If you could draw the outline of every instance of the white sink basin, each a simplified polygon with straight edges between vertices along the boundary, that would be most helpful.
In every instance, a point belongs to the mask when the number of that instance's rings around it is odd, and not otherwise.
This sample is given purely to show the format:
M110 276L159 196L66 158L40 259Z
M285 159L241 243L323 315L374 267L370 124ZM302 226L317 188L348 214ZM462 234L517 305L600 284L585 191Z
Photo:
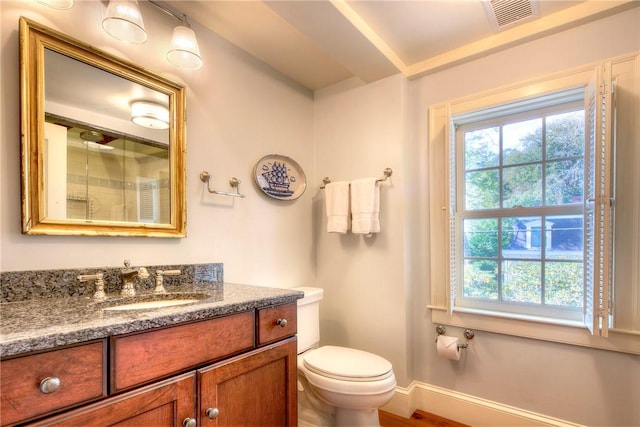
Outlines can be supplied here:
M166 307L186 304L193 303L199 301L198 299L175 299L173 300L162 300L133 303L120 305L104 308L104 310L113 311L138 310L147 309L161 308Z
M206 299L211 298L211 295L203 293L193 293L188 292L184 293L168 293L139 295L134 297L102 302L100 309L108 311L148 310L188 304L194 303Z

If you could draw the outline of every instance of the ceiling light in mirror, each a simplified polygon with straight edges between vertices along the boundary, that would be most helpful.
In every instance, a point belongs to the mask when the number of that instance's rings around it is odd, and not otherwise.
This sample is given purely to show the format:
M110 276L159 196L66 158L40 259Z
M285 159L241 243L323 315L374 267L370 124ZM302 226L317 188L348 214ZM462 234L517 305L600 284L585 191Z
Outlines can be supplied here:
M112 150L115 148L114 147L107 145L103 145L96 142L90 141L83 141L84 145L89 149L96 150Z
M169 129L169 110L164 106L157 103L146 101L133 101L131 104L131 121L136 124L143 127L153 129Z
M74 0L35 0L36 2L51 8L58 9L69 9L73 7L74 5Z
M83 142L83 143L87 148L95 150L113 150L115 147L106 144L114 138L107 138L101 133L96 131L90 130L85 130L87 131L82 131L79 135Z
M178 67L188 69L197 69L201 67L203 63L195 34L191 28L185 25L180 24L174 28L170 48L167 54L167 58L169 62Z
M102 23L104 30L113 37L119 40L134 43L144 43L147 39L147 35L141 13L136 0L110 0L108 6L106 15Z

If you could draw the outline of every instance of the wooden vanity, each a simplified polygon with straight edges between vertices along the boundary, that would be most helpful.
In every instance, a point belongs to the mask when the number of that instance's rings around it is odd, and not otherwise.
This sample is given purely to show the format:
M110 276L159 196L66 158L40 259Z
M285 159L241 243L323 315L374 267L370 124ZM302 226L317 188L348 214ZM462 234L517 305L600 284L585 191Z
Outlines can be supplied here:
M288 303L265 305L260 300L250 309L121 334L114 334L85 342L9 356L0 361L1 406L0 419L2 425L39 425L98 426L115 424L137 426L297 426L296 351L296 296L288 295Z

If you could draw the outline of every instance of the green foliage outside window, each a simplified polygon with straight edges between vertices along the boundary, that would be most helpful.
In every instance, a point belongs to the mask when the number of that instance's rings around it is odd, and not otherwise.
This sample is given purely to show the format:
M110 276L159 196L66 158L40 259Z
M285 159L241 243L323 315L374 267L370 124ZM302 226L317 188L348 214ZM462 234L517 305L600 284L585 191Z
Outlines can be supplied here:
M582 204L584 183L584 111L576 111L520 122L465 132L464 142L465 166L464 181L466 210L473 211ZM556 214L552 217L537 214L530 216L513 216L464 219L463 224L464 267L463 272L463 296L469 298L572 307L583 307L582 220L575 221L576 215Z

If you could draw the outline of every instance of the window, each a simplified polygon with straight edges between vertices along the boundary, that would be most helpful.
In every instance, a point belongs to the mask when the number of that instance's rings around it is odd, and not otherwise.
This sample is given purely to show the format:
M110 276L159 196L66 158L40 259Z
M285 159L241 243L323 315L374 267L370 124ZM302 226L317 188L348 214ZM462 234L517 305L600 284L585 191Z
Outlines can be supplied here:
M432 320L438 323L640 354L640 194L640 126L637 120L640 110L639 57L634 54L529 82L433 106L429 109L429 189L430 271Z
M560 104L536 110L536 102L526 101L530 110L517 114L492 116L492 111L486 111L488 117L464 124L464 117L454 117L456 154L451 166L456 172L456 179L450 183L456 201L455 222L451 244L455 259L456 302L459 306L581 321L583 314L584 211L585 160L585 113L583 100L566 103L565 92L545 98L546 103L558 98ZM573 96L583 98L582 90Z

